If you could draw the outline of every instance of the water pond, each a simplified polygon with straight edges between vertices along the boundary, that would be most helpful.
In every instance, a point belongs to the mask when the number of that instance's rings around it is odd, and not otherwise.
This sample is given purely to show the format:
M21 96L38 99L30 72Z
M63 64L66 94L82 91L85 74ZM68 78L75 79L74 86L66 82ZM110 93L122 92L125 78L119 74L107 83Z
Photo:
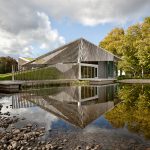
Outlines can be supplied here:
M21 119L15 124L17 127L21 127L27 123L31 123L36 126L44 126L46 130L46 135L42 138L47 139L51 137L56 138L61 137L69 140L71 146L71 143L75 145L80 143L81 145L85 142L90 143L100 143L103 147L103 149L137 149L142 150L150 147L150 85L115 84L110 85L94 86L77 86L51 87L39 89L28 89L21 92L21 93L5 95L3 94L0 95L0 102L3 106L2 113L9 112L11 116L18 116L23 119Z

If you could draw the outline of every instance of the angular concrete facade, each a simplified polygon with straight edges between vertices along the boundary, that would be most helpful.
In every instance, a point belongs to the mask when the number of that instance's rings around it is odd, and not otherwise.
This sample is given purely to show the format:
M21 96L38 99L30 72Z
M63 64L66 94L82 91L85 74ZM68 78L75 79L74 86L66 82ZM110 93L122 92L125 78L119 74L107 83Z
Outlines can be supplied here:
M53 67L57 68L60 74L62 74L61 77L63 79L91 79L115 78L116 76L116 65L117 61L121 58L119 58L111 53L97 46L82 38L81 38L77 40L58 48L48 53L41 56L30 62L22 66L26 69L36 68L47 67Z

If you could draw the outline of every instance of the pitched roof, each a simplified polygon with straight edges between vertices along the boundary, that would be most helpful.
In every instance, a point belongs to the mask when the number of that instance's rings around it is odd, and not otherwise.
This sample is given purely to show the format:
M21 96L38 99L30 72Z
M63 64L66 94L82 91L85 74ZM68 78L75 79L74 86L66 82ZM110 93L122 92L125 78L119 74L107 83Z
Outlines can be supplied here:
M21 57L18 58L28 62L34 60L33 58Z
M64 45L37 58L30 62L25 64L25 65L32 64L48 64L65 63L81 62L88 61L110 61L119 60L120 58L109 52L104 49L101 48L86 40L82 38L81 38L74 41Z

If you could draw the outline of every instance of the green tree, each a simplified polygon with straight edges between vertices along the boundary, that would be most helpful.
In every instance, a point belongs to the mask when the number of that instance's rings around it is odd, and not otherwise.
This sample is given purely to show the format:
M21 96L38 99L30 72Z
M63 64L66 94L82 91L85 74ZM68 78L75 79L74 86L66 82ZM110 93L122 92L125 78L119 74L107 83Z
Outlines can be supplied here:
M150 17L146 17L148 18L145 18L143 23L138 24L130 26L126 31L120 28L116 28L111 31L99 44L100 47L104 48L109 51L116 55L120 56L122 59L123 60L118 63L118 68L121 69L122 69L128 74L130 74L134 76L138 76L142 75L143 78L144 73L150 74Z
M136 75L140 72L140 68L141 69L139 64L139 60L137 56L138 51L137 47L137 43L141 38L141 33L142 35L141 31L140 24L135 25L131 26L127 29L127 30L124 36L123 44L121 45L123 45L122 49L123 47L122 54L122 60L124 61L120 62L120 66L122 67L124 71L130 74Z
M99 46L108 50L114 54L120 56L122 56L122 45L124 34L124 30L121 28L116 28L114 29L109 33L108 34L99 44Z
M142 31L141 38L138 40L137 45L137 50L138 48L137 56L139 60L139 65L141 66L142 70L142 77L144 73L144 72L149 73L150 69L150 17L147 17L141 25L141 33Z
M12 71L12 64L14 66L15 70L17 70L18 64L16 60L10 57L0 57L0 74L9 73Z

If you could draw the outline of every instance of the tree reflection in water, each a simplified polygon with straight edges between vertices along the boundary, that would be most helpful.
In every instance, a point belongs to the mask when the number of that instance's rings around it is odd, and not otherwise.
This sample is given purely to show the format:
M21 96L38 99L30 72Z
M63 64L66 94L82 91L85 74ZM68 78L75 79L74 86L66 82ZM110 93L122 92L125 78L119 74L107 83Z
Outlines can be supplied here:
M144 135L144 137L149 139L150 137L150 86L146 85L121 85L120 89L118 92L118 98L122 100L123 101L119 104L112 110L106 113L105 117L109 120L113 127L120 128L126 127L129 131Z

